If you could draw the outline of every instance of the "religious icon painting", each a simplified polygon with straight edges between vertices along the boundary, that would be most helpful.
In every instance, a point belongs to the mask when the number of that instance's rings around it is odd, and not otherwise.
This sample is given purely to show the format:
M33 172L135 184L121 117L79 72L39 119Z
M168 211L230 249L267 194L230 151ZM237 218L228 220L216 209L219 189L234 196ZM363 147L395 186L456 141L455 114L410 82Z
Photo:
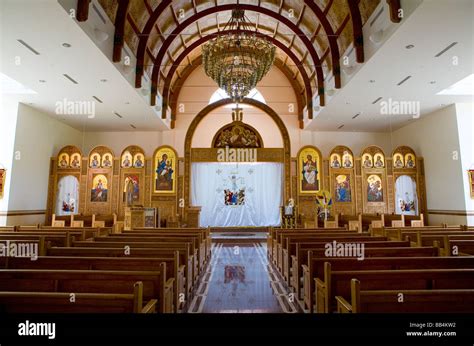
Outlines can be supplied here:
M72 168L80 168L81 164L81 156L78 154L73 154L71 159L70 166Z
M335 201L338 202L351 202L351 189L350 176L341 174L342 175L336 175L335 180Z
M0 199L2 199L4 194L5 185L6 177L6 169L0 169Z
M474 170L468 170L469 179L470 189L470 195L473 200L474 198Z
M90 156L89 161L89 167L92 168L100 168L101 162L101 154L100 156L97 152L93 152Z
M372 155L368 153L364 153L362 157L362 166L365 168L372 168L373 166L373 164Z
M415 159L413 154L409 153L405 155L405 167L408 168L415 168Z
M377 168L383 168L385 166L384 157L381 153L378 153L374 155L374 166Z
M349 152L345 151L343 154L342 163L343 168L352 168L353 166L353 158L351 154Z
M154 160L154 193L158 193L173 194L176 192L176 169L177 157L176 153L172 147L164 146L159 148L155 151Z
M112 159L112 154L108 153L105 153L102 157L102 162L101 166L104 168L108 168L112 167L113 157Z
M313 194L321 189L321 156L319 151L314 147L307 146L301 149L298 155L299 183L299 192L302 194Z
M133 164L133 159L131 154L129 151L125 151L122 156L121 159L121 167L124 168L131 168Z
M91 202L107 202L108 198L108 180L106 176L102 174L94 174L93 177L92 181L91 196Z
M144 166L144 155L141 153L136 153L133 159L133 166L136 168L143 168Z
M331 166L333 168L341 168L341 158L339 154L335 153L333 154L332 154L330 158Z
M400 154L395 154L393 158L393 164L395 168L403 168L404 166L403 156Z
M368 176L367 181L367 202L382 202L384 201L383 192L382 180L380 175L376 174L373 174Z
M66 153L61 153L58 158L58 167L61 168L67 168L69 167L70 159L69 155Z
M139 176L134 174L125 174L124 178L123 201L126 206L131 206L139 203L140 195L140 191Z

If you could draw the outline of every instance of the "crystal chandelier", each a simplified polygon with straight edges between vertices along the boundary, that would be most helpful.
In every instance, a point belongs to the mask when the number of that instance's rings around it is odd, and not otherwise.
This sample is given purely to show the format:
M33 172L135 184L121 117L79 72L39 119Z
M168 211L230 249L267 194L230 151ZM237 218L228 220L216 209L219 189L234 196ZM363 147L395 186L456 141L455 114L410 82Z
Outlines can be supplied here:
M253 27L245 15L244 10L238 9L233 9L231 18L223 30L230 30L231 32L225 35L220 35L206 43L202 48L204 69L207 75L213 79L227 94L235 102L239 102L250 92L269 70L274 61L275 55L275 47L263 37L258 37L256 32L252 34L249 33Z

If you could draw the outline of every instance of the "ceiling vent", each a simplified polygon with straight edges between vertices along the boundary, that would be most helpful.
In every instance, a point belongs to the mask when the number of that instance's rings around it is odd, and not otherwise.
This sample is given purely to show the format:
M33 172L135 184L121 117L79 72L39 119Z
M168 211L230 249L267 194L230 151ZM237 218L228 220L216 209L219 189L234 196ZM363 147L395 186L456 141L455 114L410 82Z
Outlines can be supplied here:
M453 42L444 49L434 56L437 57L438 57L442 55L447 51L456 45L459 42Z

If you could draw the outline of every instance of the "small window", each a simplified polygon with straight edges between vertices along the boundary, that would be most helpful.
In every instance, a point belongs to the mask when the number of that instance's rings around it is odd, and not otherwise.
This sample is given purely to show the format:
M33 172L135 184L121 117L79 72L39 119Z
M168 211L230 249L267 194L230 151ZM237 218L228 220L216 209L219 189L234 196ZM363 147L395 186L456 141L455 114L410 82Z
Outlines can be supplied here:
M229 97L228 96L225 91L221 89L217 89L213 94L209 100L209 104L211 104L223 99L227 99ZM262 94L255 88L250 91L250 93L245 97L256 100L262 103L266 104L266 102ZM226 106L224 107L226 108L235 108L237 104L231 104ZM244 105L239 105L240 108L247 108L250 106Z

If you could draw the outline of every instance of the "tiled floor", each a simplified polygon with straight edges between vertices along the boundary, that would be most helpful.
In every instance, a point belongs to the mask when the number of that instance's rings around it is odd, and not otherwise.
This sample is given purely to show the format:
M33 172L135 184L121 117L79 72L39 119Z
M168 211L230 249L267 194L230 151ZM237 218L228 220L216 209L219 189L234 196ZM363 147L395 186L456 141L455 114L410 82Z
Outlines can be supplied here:
M189 307L188 312L193 313L274 313L297 312L296 306L288 301L288 292L284 289L267 260L265 243L256 242L243 244L233 243L218 243L213 245L212 261L202 279L195 296Z

